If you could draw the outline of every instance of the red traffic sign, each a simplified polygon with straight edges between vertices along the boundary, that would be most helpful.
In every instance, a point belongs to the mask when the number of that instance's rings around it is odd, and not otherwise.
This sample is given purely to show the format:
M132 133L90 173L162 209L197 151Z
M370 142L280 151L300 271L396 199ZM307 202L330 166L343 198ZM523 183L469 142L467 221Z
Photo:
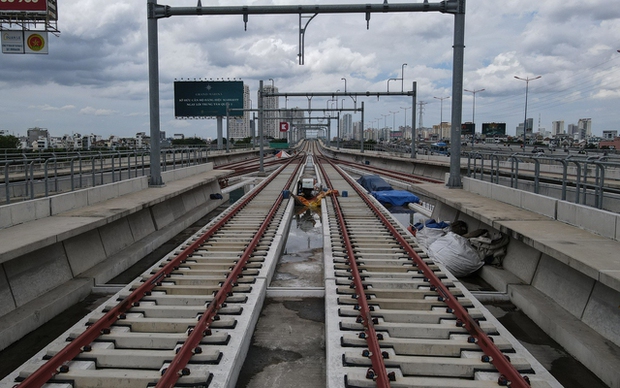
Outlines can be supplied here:
M289 129L289 123L287 122L280 122L280 124L279 128L280 132L287 132Z

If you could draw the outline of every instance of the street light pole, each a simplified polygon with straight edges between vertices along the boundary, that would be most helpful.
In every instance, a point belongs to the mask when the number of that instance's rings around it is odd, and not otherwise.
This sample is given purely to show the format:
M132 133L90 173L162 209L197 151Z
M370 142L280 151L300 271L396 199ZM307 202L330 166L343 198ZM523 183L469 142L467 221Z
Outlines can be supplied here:
M344 80L344 92L346 93L347 86L347 82L346 78L342 77L344 78L341 78L341 80Z
M392 132L396 131L395 130L395 114L398 113L399 113L399 111L395 111L395 112L390 111L391 114L392 112L393 117L393 121ZM390 137L391 139L391 136Z
M385 139L385 135L387 126L387 116L388 118L389 114L381 114L383 117L384 122L384 126L382 130L382 134L384 135L384 139Z
M401 107L399 108L404 110L405 121L404 122L404 127L406 130L407 118L407 110L412 108L410 107Z
M435 97L433 98L438 99L441 101L440 110L440 117L439 134L441 135L443 131L443 100L450 98L449 96L447 97Z
M401 92L404 92L404 67L408 65L405 62L401 67Z
M525 78L517 77L519 76L514 76L515 79L521 80L526 82L525 104L524 122L523 129L523 151L525 151L526 140L527 114L528 96L529 82L533 80L540 79L541 77L542 76L538 76L531 78L527 77Z
M474 125L474 136L476 131L475 128L475 115L476 97L476 93L480 92L485 91L484 87L483 89L475 90L476 89L472 90L464 89L464 91L469 92L471 92L473 95L473 105L472 118L472 122Z

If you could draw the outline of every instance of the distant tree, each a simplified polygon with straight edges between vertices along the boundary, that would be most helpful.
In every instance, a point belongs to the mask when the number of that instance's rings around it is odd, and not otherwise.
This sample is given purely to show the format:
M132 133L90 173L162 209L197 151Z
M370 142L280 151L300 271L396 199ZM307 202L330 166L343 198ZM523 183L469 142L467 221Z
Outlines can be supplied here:
M189 137L191 138L179 139L173 139L171 144L174 145L206 145L206 143L203 139L195 137Z
M0 135L0 149L17 149L19 145L19 139L16 137L12 135Z

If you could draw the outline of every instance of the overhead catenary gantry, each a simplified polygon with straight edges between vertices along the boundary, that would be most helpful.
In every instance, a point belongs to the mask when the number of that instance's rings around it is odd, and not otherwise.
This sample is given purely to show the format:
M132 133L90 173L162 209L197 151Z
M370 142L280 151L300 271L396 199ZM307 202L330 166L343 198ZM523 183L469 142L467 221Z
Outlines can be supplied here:
M211 6L203 7L200 0L195 7L172 7L168 5L157 4L157 0L147 0L147 23L148 37L150 120L151 150L150 186L162 186L160 159L160 143L159 82L157 20L174 16L241 15L246 29L250 15L285 14L294 14L300 16L300 34L302 33L301 20L303 15L358 13L364 14L368 29L371 13L439 12L454 15L453 62L452 94L451 143L450 176L447 183L448 187L461 187L460 162L460 137L462 112L464 44L465 10L466 0L449 0L438 2L406 3L388 4L386 0L380 4L349 4L245 6Z

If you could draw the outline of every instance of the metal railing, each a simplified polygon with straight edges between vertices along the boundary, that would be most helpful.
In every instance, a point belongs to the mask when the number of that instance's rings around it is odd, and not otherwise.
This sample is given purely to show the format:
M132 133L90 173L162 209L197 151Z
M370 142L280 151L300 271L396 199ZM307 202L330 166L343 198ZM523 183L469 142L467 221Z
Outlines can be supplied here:
M555 197L565 201L569 200L575 203L613 211L617 211L618 206L615 202L620 201L620 158L611 158L605 155L587 156L578 155L560 156L548 156L519 153L506 154L495 152L476 151L462 153L467 159L466 175L471 178L488 181L492 183L506 185L512 188L523 189L539 194ZM606 202L613 200L614 204L606 206Z
M95 151L6 154L4 158L0 158L0 165L4 165L0 187L4 186L4 198L0 199L0 203L7 204L17 201L29 200L75 190L87 187L91 187L147 175L149 174L150 155L148 150L129 150L125 151ZM208 149L204 147L196 148L166 148L161 151L161 165L163 171L186 167L207 162Z
M461 164L468 177L510 187L516 188L559 199L615 212L620 212L620 156L614 152L604 151L564 155L560 153L553 154L513 152L510 148L499 150L488 147L479 149L461 151ZM365 150L376 151L379 155L409 157L411 150L406 144L365 144ZM359 150L359 145L352 142L342 142L339 147ZM426 157L432 157L432 151L419 148L417 154ZM332 141L331 148L336 148Z

